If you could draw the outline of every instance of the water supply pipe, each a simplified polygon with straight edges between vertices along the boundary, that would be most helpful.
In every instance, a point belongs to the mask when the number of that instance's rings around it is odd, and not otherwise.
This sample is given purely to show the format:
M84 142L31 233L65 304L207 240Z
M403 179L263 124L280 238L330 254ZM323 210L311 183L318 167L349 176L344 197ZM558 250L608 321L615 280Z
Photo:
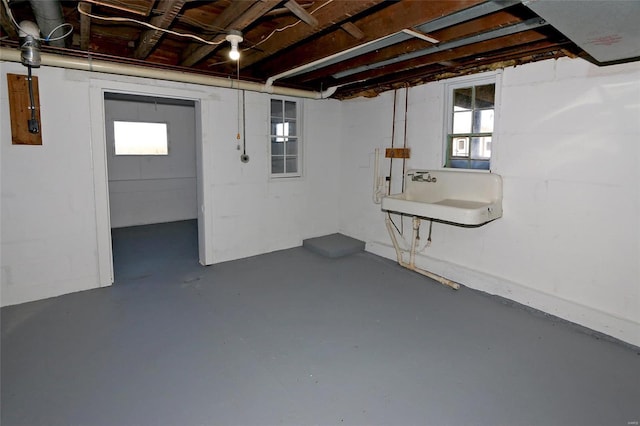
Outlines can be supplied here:
M428 277L442 284L450 287L456 290L460 288L459 284L446 278L426 270L419 268L415 265L415 259L418 237L418 232L420 225L420 218L416 217L413 217L413 228L409 262L405 262L403 258L403 252L408 251L400 248L398 241L394 232L389 213L384 220L395 250L398 263L402 266L408 269Z
M47 66L119 75L148 78L209 86L244 90L310 99L324 99L330 96L329 91L320 92L276 86L268 87L264 84L255 82L241 81L225 78L199 74L195 74L182 71L146 67L137 65L123 64L97 59L42 53L41 58L41 64ZM21 62L20 51L15 49L0 47L0 61Z

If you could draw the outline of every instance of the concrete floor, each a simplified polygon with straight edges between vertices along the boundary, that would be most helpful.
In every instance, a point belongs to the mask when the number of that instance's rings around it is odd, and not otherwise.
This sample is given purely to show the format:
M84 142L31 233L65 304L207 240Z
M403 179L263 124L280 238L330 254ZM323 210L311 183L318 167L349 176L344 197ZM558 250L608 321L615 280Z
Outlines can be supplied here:
M114 231L117 285L2 309L2 425L273 425L277 424L436 425L630 425L640 421L640 355L637 349L589 334L581 328L465 288L456 292L374 255L362 253L331 260L300 247L203 268L197 264L195 223L184 222Z

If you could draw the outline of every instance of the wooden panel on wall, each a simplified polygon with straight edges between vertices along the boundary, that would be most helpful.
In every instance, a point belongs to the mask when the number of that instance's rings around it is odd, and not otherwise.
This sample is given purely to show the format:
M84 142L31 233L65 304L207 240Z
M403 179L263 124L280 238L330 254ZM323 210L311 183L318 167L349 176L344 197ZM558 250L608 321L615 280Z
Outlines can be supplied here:
M404 158L402 159L410 158L410 148L386 148L385 153L385 157L388 158Z
M12 144L17 145L42 145L42 129L40 117L40 109L38 85L38 81L37 77L33 76L32 81L34 102L37 120L39 124L39 133L30 133L28 123L31 118L30 101L27 75L7 74L12 138Z

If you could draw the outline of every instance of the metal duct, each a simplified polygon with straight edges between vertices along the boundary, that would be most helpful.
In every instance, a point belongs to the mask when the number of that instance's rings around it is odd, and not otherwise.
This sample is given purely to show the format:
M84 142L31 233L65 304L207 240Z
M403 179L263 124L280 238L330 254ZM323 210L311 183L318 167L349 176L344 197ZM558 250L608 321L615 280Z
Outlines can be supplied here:
M57 27L64 23L61 6L58 0L30 0L30 4L34 13L35 18L40 29L41 34L45 38ZM61 47L65 47L65 39L49 42L50 46ZM64 28L62 28L55 32L51 37L60 36L64 33Z

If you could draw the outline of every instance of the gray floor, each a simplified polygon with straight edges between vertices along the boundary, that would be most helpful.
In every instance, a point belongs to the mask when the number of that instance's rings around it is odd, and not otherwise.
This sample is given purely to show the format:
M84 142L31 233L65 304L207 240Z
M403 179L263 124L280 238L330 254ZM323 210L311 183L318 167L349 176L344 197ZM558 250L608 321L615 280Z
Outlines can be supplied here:
M114 231L117 283L113 287L88 291L2 309L2 425L270 425L274 424L503 425L630 425L640 421L640 357L637 349L590 335L579 328L462 287L458 293L401 268L394 263L364 252L334 260L297 248L203 268L197 265L194 222L170 224Z

